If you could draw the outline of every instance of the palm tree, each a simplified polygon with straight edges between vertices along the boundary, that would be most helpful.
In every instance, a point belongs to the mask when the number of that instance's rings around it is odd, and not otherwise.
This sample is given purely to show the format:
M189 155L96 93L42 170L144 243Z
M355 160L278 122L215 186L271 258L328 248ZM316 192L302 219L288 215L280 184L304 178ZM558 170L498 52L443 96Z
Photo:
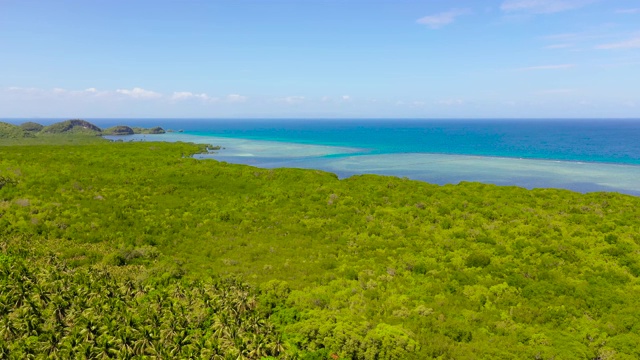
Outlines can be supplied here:
M7 343L16 337L19 331L20 331L10 319L5 315L0 322L0 338L4 341L1 343Z
M111 336L105 335L101 335L96 341L96 347L99 351L99 357L106 358L110 358L113 356L117 356L119 353L116 339Z
M278 334L273 339L268 345L269 348L272 355L276 356L280 354L285 352L285 344L282 338L282 335Z
M59 352L60 351L59 347L61 340L61 334L57 332L53 331L49 332L47 332L45 336L47 340L48 344L45 351L48 357L50 358L56 356Z

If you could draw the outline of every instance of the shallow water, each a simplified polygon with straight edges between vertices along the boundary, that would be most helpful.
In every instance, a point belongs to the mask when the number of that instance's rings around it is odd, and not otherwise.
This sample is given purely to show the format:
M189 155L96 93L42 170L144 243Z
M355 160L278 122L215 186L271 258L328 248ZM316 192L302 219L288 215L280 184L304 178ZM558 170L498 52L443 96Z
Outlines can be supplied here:
M164 119L160 120L145 120L146 124L141 126L159 125L166 129L183 129L185 134L225 138L259 140L316 145L325 145L365 149L367 154L389 154L418 153L483 156L548 160L576 161L640 165L640 120L600 119L540 119L536 120L516 119L462 119L458 120L416 119L289 119ZM136 120L122 120L122 123L133 124Z
M217 145L223 148L210 154L199 154L194 157L201 159L211 158L216 160L268 168L289 167L319 169L335 173L342 178L358 174L376 174L397 176L439 184L454 184L464 181L475 181L500 185L512 185L528 188L560 188L582 192L605 191L614 191L634 195L640 195L640 166L635 165L549 160L508 158L504 157L418 153L395 153L381 154L371 153L368 149L285 142L244 139L174 133L159 135L108 136L109 139L121 139L125 141L181 141Z

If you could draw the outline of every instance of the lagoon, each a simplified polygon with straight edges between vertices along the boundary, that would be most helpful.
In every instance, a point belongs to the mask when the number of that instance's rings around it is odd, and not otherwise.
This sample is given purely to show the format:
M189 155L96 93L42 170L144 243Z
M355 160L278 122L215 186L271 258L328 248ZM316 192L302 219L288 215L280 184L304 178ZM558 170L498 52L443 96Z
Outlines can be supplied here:
M362 174L375 174L404 177L442 185L470 181L501 185L510 185L528 188L558 188L581 192L611 191L640 196L640 166L636 165L633 155L616 154L625 161L618 163L599 161L570 161L553 159L525 158L468 154L454 154L415 152L384 152L380 148L339 146L314 143L302 137L306 143L211 135L202 131L185 132L156 135L106 136L111 140L138 141L179 141L209 144L222 147L219 151L194 156L200 159L214 159L231 163L244 164L265 168L291 167L323 170L337 174L341 178ZM604 149L603 153L611 153L610 149Z

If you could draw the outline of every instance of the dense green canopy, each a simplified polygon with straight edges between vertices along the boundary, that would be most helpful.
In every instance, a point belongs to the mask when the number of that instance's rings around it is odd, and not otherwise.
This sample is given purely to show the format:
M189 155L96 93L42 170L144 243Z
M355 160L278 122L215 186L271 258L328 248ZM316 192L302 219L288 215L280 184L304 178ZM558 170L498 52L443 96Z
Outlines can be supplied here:
M102 131L103 135L132 135L134 134L134 130L128 126L124 126L120 125L122 126L116 126L105 129Z
M135 134L164 134L165 132L164 128L158 127L147 128L137 127L133 127L132 130L133 130Z
M24 122L26 123L23 123L19 126L24 130L30 132L37 132L41 131L44 127L44 126L38 123L32 122Z
M127 313L137 319L136 327L160 320L159 329L168 329L169 323L180 322L193 339L207 339L221 346L221 353L259 359L257 353L242 352L240 344L255 344L255 336L264 337L265 355L310 359L337 357L348 359L529 359L637 359L640 355L640 212L640 198L612 193L581 194L563 190L543 189L531 190L474 183L440 186L393 177L361 176L340 180L333 174L311 170L286 169L268 170L183 156L203 150L201 146L179 143L97 143L85 145L0 147L0 177L6 180L0 191L0 247L3 253L0 293L7 299L9 289L18 289L22 273L54 297L57 292L53 279L63 278L74 294L91 291L88 278L105 276L105 287L120 295ZM224 335L203 328L194 317L149 319L145 307L182 304L211 312L210 322L225 315L204 305L196 288L225 283L230 276L239 282L229 284L255 297L255 317L274 326L259 334L238 317L240 332ZM43 353L77 330L69 323L63 332L55 333L55 311L34 290L20 300L1 301L2 329L17 327L19 331L0 330L6 348ZM73 314L95 321L104 342L126 327L108 325L120 320L99 312L85 316L78 310ZM159 335L149 342L185 351L178 338ZM117 292L128 282L142 291L135 297ZM95 309L108 305L106 289L95 294ZM40 311L40 320L27 332L29 311ZM157 306L150 285L170 300ZM140 353L154 355L151 344ZM123 351L121 342L113 339L117 351ZM179 294L188 288L187 303ZM203 351L209 344L188 351ZM282 341L282 352L273 344ZM106 346L96 340L95 347Z
M154 127L148 128L136 127L132 128L124 125L111 127L104 130L92 123L85 120L75 119L57 122L47 126L32 122L26 122L19 125L19 126L4 122L0 122L0 139L4 139L2 145L28 144L32 145L39 144L82 143L93 142L89 137L105 135L159 134L166 133L162 127ZM37 140L25 143L23 138L36 138Z
M21 139L29 136L29 134L25 132L25 130L18 126L4 122L0 122L0 139Z
M61 122L55 123L51 125L44 127L41 131L44 133L53 134L70 133L87 134L96 135L100 135L102 130L95 125L87 121L78 119L73 119Z

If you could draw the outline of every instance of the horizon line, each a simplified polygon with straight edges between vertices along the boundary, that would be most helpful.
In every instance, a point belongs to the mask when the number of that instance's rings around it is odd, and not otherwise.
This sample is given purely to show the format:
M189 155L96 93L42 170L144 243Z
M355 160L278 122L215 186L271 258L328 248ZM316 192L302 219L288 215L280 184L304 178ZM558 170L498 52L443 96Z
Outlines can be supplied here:
M640 116L636 117L8 117L0 118L0 121L5 120L35 120L39 119L46 120L68 120L81 119L85 120L89 119L102 120L120 120L124 119L129 120L640 120Z

